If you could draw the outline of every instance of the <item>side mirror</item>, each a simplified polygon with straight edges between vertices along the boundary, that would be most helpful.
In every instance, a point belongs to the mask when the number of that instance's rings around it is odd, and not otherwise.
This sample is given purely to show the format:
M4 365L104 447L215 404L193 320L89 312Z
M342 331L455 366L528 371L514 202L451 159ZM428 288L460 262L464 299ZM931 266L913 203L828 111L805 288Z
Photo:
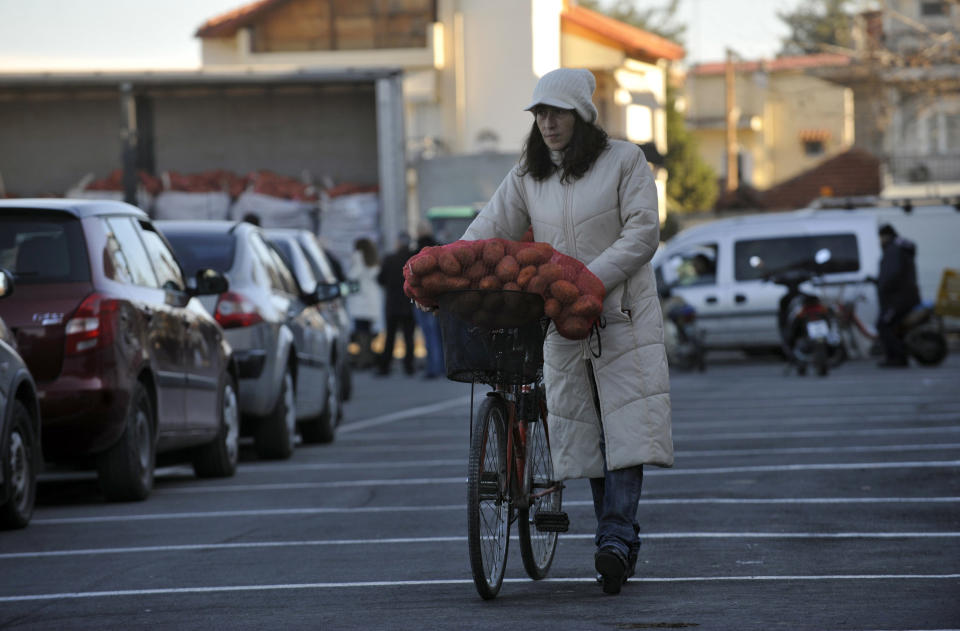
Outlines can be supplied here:
M229 290L229 283L225 276L221 273L212 269L202 269L197 271L195 287L189 292L193 295L219 295Z
M346 296L352 294L358 293L360 290L360 285L359 281L355 280L348 280L340 283L340 292L342 296Z
M12 275L7 269L0 269L0 298L8 296L12 294L14 290L14 280Z
M312 295L316 302L327 302L343 295L341 284L337 283L318 283Z

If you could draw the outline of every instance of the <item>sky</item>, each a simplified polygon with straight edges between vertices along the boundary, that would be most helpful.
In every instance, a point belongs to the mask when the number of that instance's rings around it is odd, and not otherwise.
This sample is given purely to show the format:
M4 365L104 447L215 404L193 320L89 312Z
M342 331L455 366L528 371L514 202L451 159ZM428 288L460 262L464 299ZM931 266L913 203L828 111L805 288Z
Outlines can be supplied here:
M206 20L244 4L250 0L0 0L0 72L23 70L60 70L171 69L194 68L200 64L200 45L193 32ZM688 63L723 60L727 48L732 48L742 59L773 58L787 30L775 14L796 8L801 0L681 0L679 21L687 24L685 43ZM662 0L638 0L641 6L663 6Z

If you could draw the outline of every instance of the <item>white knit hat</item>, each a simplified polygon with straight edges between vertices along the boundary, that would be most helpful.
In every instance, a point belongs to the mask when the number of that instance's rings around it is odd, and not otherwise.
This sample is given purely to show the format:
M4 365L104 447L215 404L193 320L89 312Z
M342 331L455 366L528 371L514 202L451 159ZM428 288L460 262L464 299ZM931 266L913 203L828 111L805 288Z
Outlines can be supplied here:
M534 88L532 103L524 109L528 111L541 104L569 110L575 110L585 122L593 124L597 119L598 113L591 98L596 86L596 81L592 72L586 69L560 68L543 75Z

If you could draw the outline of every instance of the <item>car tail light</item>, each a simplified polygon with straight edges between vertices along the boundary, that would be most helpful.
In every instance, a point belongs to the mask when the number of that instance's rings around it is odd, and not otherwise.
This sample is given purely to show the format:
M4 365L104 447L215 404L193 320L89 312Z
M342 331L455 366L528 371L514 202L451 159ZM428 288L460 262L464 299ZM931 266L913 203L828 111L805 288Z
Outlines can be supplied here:
M225 292L219 297L215 311L214 317L224 329L245 327L253 325L263 321L263 317L254 303L241 294L234 292Z
M100 294L94 293L86 297L67 322L65 328L65 355L73 355L83 353L112 343L114 328L114 315L117 310L118 301L106 298Z

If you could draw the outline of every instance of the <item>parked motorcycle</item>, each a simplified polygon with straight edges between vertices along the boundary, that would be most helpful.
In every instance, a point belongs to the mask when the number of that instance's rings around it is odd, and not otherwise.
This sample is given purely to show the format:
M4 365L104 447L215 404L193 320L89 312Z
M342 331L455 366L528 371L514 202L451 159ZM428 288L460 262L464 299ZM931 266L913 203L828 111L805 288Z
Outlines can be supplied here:
M936 312L933 302L920 302L902 321L899 328L907 354L923 365L932 366L940 364L948 354L948 345L941 316ZM845 287L855 283L842 282L840 283L821 283L825 287L837 286L841 288L841 294L836 301L836 309L841 336L849 340L846 345L849 352L856 353L857 345L855 341L854 332L873 343L875 349L874 354L883 354L876 328L861 319L856 311L856 303L863 298L862 294L855 299L845 299L842 292ZM863 282L876 283L876 279L868 276Z
M824 268L832 256L827 248L816 251L814 260L767 273L763 279L786 287L787 291L780 301L778 311L778 322L783 352L789 364L795 367L799 375L805 375L811 365L820 376L826 376L831 368L843 362L846 356L844 347L838 329L835 315L816 293L801 290L800 285L821 277ZM756 268L763 268L763 260L755 256L750 259L750 265Z
M698 327L696 309L681 297L672 293L670 287L664 287L661 291L661 307L665 317L665 341L669 364L681 370L697 370L703 373L706 369L706 350L702 330Z

